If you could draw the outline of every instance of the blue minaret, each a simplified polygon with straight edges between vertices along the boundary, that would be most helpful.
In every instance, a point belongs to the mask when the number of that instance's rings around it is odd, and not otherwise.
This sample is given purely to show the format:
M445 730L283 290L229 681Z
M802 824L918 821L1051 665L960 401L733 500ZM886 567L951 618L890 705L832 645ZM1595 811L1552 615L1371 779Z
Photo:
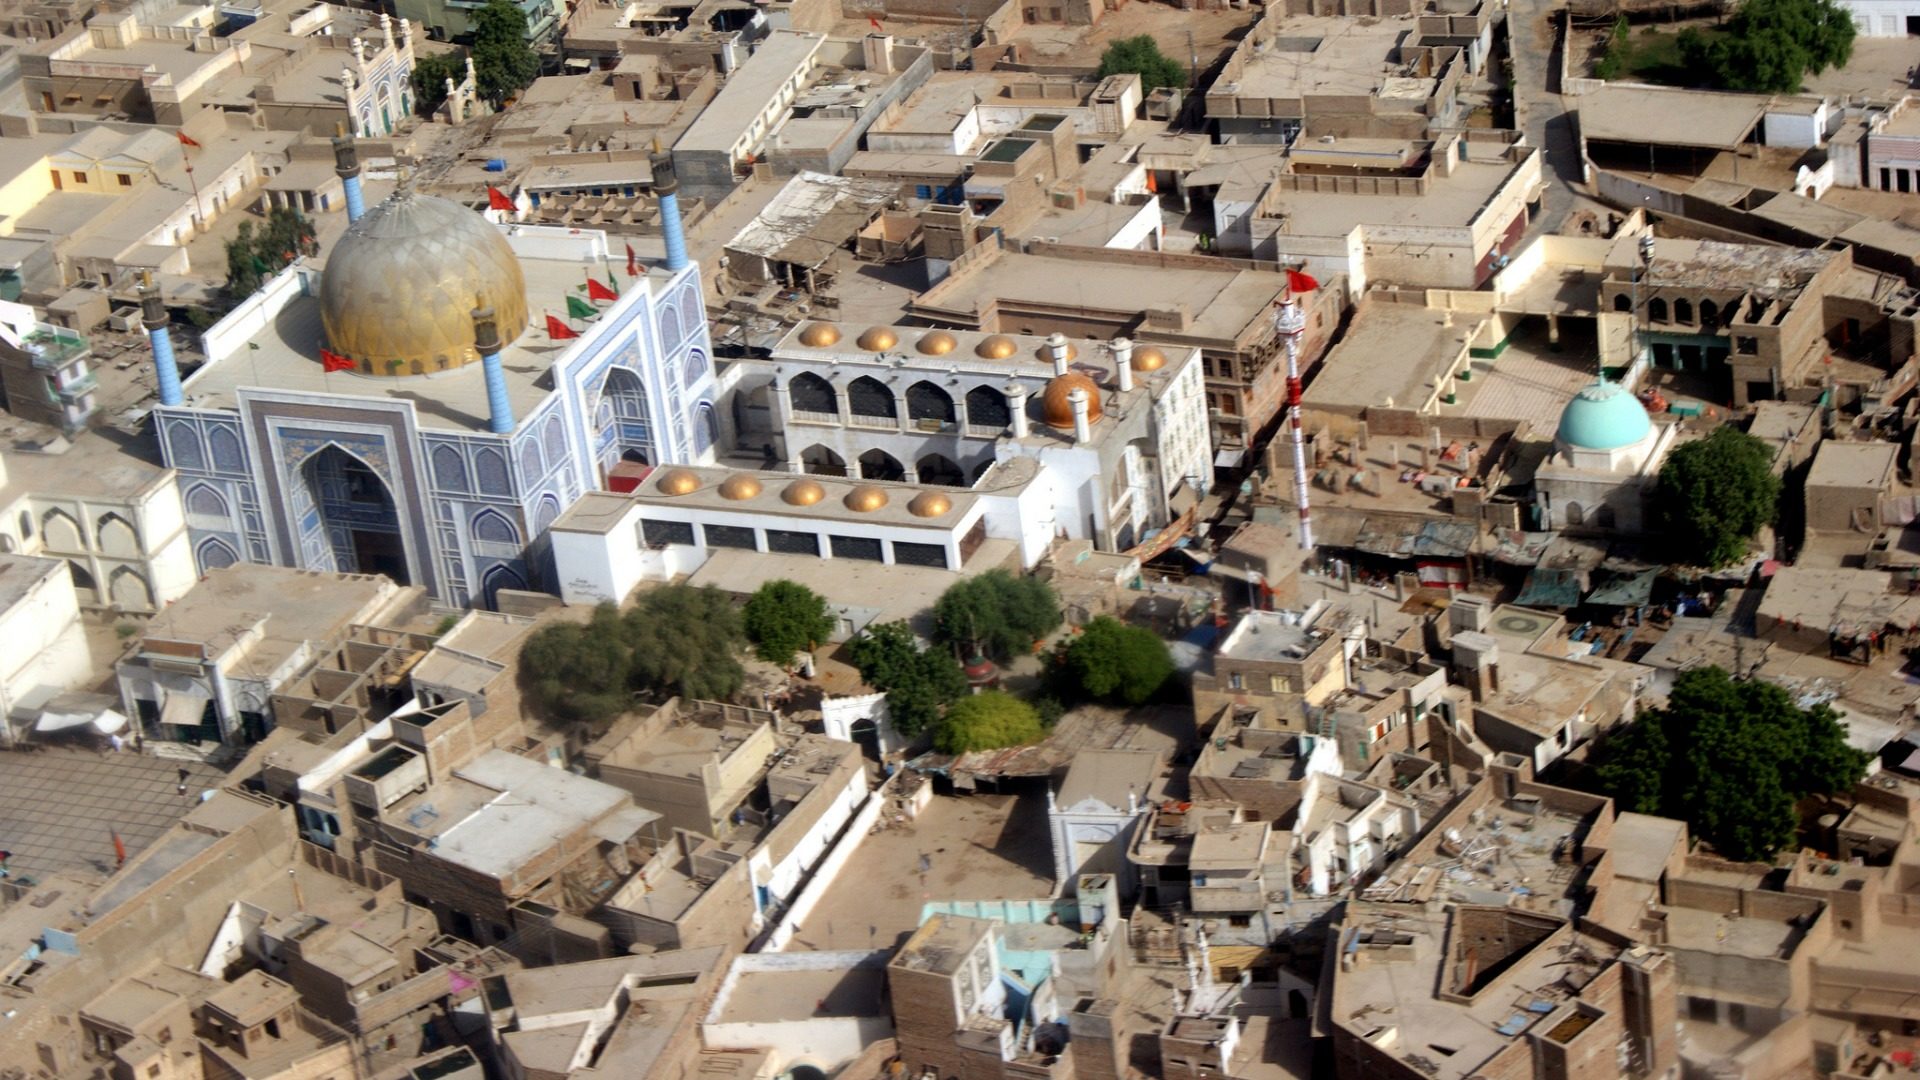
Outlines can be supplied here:
M184 400L180 376L168 329L170 322L160 290L154 286L149 278L142 288L143 325L148 334L154 356L160 403L165 406L180 406Z
M361 172L353 138L344 135L332 139L336 160L336 173L342 180L349 222L357 222L365 211L360 176Z
M489 407L489 430L496 434L508 434L514 430L514 421L500 354L503 347L492 308L483 306L472 311L475 334L475 347L480 354L486 384Z
M669 152L656 152L651 156L652 186L658 204L665 247L667 270L677 272L689 264L684 228L677 202L677 178Z

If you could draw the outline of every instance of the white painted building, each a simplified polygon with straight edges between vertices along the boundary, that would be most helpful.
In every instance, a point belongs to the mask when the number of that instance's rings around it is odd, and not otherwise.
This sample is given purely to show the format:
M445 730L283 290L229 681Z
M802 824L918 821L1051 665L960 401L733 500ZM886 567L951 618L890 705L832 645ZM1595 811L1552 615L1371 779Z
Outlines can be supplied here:
M1049 790L1048 816L1056 882L1064 884L1086 874L1114 874L1120 879L1122 896L1131 894L1135 872L1126 855L1134 829L1160 794L1159 778L1162 761L1160 753L1142 750L1100 750L1077 754L1058 791Z
M703 1044L710 1049L765 1049L773 1054L766 1066L775 1074L785 1075L797 1067L810 1066L829 1076L858 1056L869 1044L893 1036L893 1023L885 989L885 970L891 950L745 954L734 959L700 1027Z
M15 734L13 713L26 697L79 687L92 673L91 659L68 566L59 560L16 555L0 555L0 640L8 645L0 655L0 714L10 741Z
M1392 854L1419 831L1418 813L1411 803L1374 786L1349 781L1332 774L1314 774L1309 777L1304 790L1299 821L1293 833L1295 859L1305 867L1309 893L1322 897L1364 877L1369 871L1385 865Z
M1920 35L1920 0L1841 0L1841 5L1853 16L1858 34L1862 37L1893 38Z
M0 551L59 558L68 565L79 606L137 613L151 612L184 595L196 580L174 471L147 464L88 432L71 440L53 439L41 451L8 453L0 461Z

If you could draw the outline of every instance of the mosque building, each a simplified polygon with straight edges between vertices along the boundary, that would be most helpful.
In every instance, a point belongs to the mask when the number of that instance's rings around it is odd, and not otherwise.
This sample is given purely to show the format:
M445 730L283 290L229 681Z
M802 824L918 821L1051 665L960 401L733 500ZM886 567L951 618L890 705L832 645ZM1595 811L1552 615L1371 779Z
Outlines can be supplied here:
M152 420L166 462L178 471L192 555L200 573L241 562L387 575L402 584L419 585L443 607L492 606L500 589L559 589L544 538L550 525L583 494L601 487L618 462L695 465L712 461L721 439L718 393L697 267L688 260L670 161L653 162L666 244L665 267L645 268L609 252L605 233L535 226L498 227L467 207L405 189L371 208L364 206L352 142L335 140L351 225L318 271L298 263L204 334L206 362L182 383L157 294L148 296L147 313L161 390Z
M1680 430L1677 424L1655 423L1627 386L1601 378L1577 391L1563 410L1555 436L1552 452L1535 471L1535 497L1542 529L1639 533L1647 526L1645 500Z

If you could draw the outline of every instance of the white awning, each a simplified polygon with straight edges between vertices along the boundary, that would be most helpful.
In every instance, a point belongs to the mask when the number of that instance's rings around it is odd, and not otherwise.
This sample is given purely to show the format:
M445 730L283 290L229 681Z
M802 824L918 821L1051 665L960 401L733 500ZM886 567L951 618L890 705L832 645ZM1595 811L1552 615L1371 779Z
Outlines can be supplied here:
M81 712L69 712L50 709L42 712L32 728L38 732L47 733L70 730L86 726L93 722L95 718L93 714Z
M1244 458L1246 451L1242 448L1226 448L1217 452L1215 463L1216 467L1227 468L1238 467Z
M207 699L184 694L168 693L162 705L160 719L162 723L183 727L196 727L200 725L203 717Z
M124 729L128 723L128 718L117 710L107 709L94 718L93 723L95 730L102 734L114 734Z

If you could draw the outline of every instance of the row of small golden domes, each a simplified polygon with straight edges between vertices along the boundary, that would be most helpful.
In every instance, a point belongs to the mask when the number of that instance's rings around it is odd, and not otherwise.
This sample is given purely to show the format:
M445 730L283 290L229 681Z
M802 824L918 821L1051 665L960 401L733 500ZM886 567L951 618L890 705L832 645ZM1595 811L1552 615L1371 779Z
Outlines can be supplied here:
M826 492L822 485L810 478L790 482L781 492L781 499L790 505L811 506L824 500ZM870 512L884 507L889 501L885 489L871 485L859 485L848 493L842 502L850 509L860 512ZM723 498L736 501L754 498L764 490L760 480L752 475L742 473L730 476L719 485L717 492ZM664 474L655 487L664 494L675 496L690 494L702 486L698 475L688 469L673 469ZM953 504L944 493L929 491L918 495L908 503L908 511L918 517L938 517L948 512Z
M898 331L888 326L873 326L862 332L855 344L865 351L879 352L894 348L899 342ZM812 348L828 348L838 343L842 336L837 325L815 321L799 334L800 344ZM984 337L975 347L975 354L983 358L1001 360L1010 358L1020 350L1013 338L1000 334ZM951 332L936 330L919 337L915 344L915 349L924 355L937 356L946 355L958 347L959 341ZM1154 371L1164 366L1167 358L1162 351L1152 346L1134 350L1131 362L1135 371ZM1068 360L1077 356L1076 347L1068 344ZM1039 351L1041 359L1051 359L1044 346Z

